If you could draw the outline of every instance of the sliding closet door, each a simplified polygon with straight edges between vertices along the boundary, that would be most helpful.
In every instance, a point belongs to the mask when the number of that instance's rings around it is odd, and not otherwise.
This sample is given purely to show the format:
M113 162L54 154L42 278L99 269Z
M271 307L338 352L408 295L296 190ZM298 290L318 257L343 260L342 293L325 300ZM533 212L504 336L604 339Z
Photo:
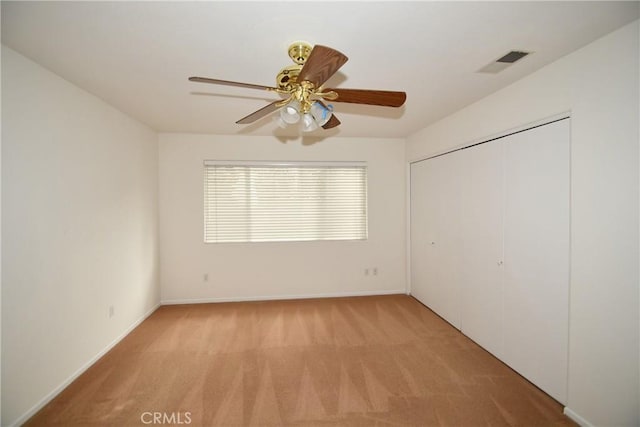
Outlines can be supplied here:
M498 141L467 148L459 152L463 166L462 175L462 218L459 227L464 236L462 247L462 260L458 267L462 273L461 314L461 331L496 356L501 357L503 344L502 277L503 180L503 145Z
M569 119L559 121L504 138L505 162L504 273L504 361L560 402L566 403L568 335L569 261L569 206L570 201L569 150Z
M456 327L460 328L460 305L462 271L460 267L462 254L461 249L463 237L459 226L461 219L461 179L460 174L463 170L460 156L455 153L412 164L411 171L411 294L439 315Z

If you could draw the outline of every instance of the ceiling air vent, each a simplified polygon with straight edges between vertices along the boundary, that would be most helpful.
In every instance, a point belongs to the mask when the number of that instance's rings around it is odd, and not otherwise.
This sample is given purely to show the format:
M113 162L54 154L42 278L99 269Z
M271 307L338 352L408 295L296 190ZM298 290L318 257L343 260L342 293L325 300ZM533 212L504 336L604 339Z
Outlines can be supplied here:
M495 74L505 69L510 66L514 63L520 60L532 52L516 51L511 51L509 52L493 62L490 63L477 71L480 73L490 73Z

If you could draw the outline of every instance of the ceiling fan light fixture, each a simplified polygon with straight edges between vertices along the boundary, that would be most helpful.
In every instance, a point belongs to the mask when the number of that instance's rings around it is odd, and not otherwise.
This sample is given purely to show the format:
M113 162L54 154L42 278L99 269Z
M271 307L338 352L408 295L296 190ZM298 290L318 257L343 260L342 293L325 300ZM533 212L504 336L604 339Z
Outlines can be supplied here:
M316 101L311 105L310 112L318 126L324 126L330 119L332 115L333 109L333 105L326 105L321 102Z
M319 101L315 101L309 106L303 109L301 101L293 100L282 107L276 120L279 127L285 128L289 125L298 123L302 132L311 132L328 123L332 116L333 106L325 104Z
M302 118L301 126L303 132L310 132L316 130L319 126L314 117L309 113L305 113Z
M300 104L296 99L283 107L280 112L280 116L283 121L288 124L293 124L297 123L300 119Z

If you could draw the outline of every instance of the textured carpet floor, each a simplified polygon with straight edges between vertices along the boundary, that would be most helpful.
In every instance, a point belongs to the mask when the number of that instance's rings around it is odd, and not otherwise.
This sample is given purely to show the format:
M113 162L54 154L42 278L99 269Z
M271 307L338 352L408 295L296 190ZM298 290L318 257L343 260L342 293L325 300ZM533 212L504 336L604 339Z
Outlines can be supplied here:
M549 426L574 425L563 415L561 406L460 333L414 299L404 295L390 296L170 306L162 306L129 335L32 418L26 425L90 426L95 425L133 426L164 424L204 426L294 425L307 426L321 425L512 426Z

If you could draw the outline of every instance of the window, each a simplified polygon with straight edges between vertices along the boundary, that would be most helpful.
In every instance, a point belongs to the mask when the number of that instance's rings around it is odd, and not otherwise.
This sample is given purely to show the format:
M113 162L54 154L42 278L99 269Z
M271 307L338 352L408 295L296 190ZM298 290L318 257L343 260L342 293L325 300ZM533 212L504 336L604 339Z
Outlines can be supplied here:
M334 163L304 162L286 163L204 161L204 243L233 242L262 242L330 240L355 240L367 238L367 168L365 163L338 162Z

